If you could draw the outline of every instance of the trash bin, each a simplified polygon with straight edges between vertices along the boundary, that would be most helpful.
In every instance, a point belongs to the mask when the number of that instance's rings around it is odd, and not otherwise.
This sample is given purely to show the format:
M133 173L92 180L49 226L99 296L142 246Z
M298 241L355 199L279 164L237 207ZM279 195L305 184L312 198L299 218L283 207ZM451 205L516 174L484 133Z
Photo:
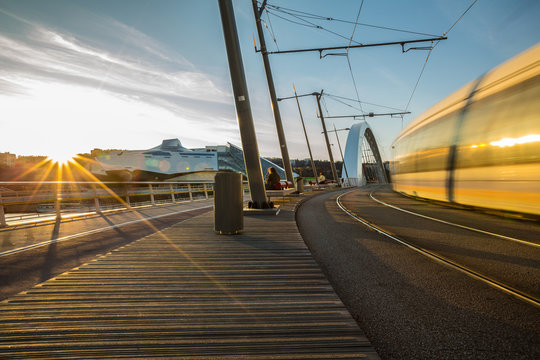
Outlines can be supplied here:
M238 234L243 228L243 200L242 177L241 173L221 171L215 175L214 196L214 230L220 234Z
M304 191L304 184L303 179L302 177L298 177L296 180L296 185L297 183L296 189L297 193L303 193Z

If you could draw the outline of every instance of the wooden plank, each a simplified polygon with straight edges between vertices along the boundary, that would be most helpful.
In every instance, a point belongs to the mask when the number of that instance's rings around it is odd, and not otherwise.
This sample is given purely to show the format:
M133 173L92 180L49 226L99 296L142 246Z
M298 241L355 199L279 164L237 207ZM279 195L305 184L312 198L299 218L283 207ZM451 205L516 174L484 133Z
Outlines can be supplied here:
M315 262L297 230L291 205L287 205L278 216L246 217L242 234L232 236L218 235L214 233L211 213L194 218L115 250L98 259L39 285L0 304L0 358L191 358L220 359L378 359L377 355L339 299Z

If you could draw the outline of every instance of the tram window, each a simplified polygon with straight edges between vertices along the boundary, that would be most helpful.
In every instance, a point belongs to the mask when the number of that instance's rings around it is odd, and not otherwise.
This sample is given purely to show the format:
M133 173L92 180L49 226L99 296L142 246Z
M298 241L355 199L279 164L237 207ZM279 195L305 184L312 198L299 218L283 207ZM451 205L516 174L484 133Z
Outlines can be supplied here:
M435 122L429 124L418 130L419 144L422 144L416 149L415 164L415 171L434 171L446 169L447 165L449 149L454 131L459 110L440 118Z
M540 123L537 118L540 113L540 87L540 76L537 77L471 104L460 138L459 150L457 160L457 167L486 166L532 162L540 162L540 142L518 143L518 139L531 135L540 135Z

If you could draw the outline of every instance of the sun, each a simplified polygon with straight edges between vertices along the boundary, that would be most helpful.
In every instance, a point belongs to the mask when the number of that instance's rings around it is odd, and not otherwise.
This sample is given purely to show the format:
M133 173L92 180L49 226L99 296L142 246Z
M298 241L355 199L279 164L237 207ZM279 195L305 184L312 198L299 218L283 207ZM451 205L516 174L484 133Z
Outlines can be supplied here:
M57 163L60 165L65 165L72 161L74 159L75 155L70 155L69 153L57 152L58 153L53 153L48 155L48 159L55 163Z

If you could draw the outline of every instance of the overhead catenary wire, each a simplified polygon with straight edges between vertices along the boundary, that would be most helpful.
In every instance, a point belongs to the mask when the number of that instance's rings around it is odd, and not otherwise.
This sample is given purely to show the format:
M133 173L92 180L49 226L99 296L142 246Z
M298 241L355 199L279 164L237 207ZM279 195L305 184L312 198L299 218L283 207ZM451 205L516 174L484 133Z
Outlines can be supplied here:
M357 25L367 27L375 28L392 31L407 33L432 37L438 36L432 34L419 32L408 30L395 28L384 26L362 23L357 21L355 22L348 20L341 19L319 15L297 10L284 7L268 4L266 6L289 15L291 11L297 14L300 14L296 16L302 16L306 18L314 19L324 21L332 21Z
M328 17L283 7L272 5L265 2L267 8L265 8L269 21L270 27L273 27L270 21L271 15L275 16L286 21L299 25L326 31L342 38L347 37L325 28L307 19L323 21L337 21L347 23L354 24L354 28L351 36L347 38L348 42L346 49L346 53L347 61L352 80L354 86L358 104L360 108L359 110L363 112L362 102L360 99L358 88L349 55L350 48L352 43L363 45L359 42L354 40L354 35L358 26L367 26L389 30L396 31L419 34L427 36L435 36L431 34L422 33L388 27L384 27L361 23L358 21L365 0L362 0L355 22ZM406 107L404 111L407 111L427 65L427 63L433 50L443 38L441 37L437 39L426 39L434 45L428 48L429 52L425 60ZM472 7L478 0L474 0L469 6L444 34L443 37L449 32ZM273 28L269 29L272 35L273 39L277 47L277 42L274 35ZM287 16L292 18L279 15L278 12ZM395 108L391 108L397 110L402 110Z
M424 63L421 70L409 99L406 106L405 111L407 111L417 88L421 78L425 70L428 61L434 48L439 44L440 40L439 40L432 46L427 55ZM475 4L478 0L474 0L468 7L458 18L446 32L444 32L442 36L446 36L455 26L463 17Z
M358 102L358 100L346 97L336 95L328 93L325 92L324 95L331 98L335 98L339 99L346 100L353 102ZM403 111L403 109L387 106L364 101L361 103L374 106L381 107L385 108L399 111Z
M471 4L462 14L453 24L443 35L444 36L448 34L453 28L463 17L472 7L478 0L474 0Z
M279 47L277 43L277 40L272 31L268 26L267 22L262 19L261 18L261 23L264 24L264 27L267 31L272 39L272 40L276 46L279 52Z
M321 98L321 102L323 105L327 116L329 116L329 112L326 104L325 98L323 95Z
M350 39L346 36L342 35L338 33L325 28L324 27L311 22L294 15L295 14L288 14L291 16L298 19L299 20L304 22L304 23L292 20L285 17L279 15L274 12L270 11L267 11L267 13L282 19L282 20L290 22L299 25L313 28L325 31L341 38L346 39ZM360 44L361 46L361 43L354 41L356 44Z
M443 33L443 37L447 35L454 27L463 17L472 7L478 0L474 0L470 5L459 17L446 32ZM439 41L436 41L434 45L433 45L431 49L433 49L440 43L440 39ZM429 55L428 53L428 57L429 59Z
M414 87L407 103L406 108L405 106L405 111L407 111L414 95L427 64L430 56L432 52L433 48L433 46L429 51L423 65L420 73L418 77Z
M361 111L364 112L363 110L362 103L360 99L358 89L352 68L352 67L350 59L349 54L350 47L356 30L357 24L364 2L364 0L362 0L357 16L355 25L352 32L347 49L346 50L346 56L349 69L356 95L360 108Z
M355 24L353 28L353 31L349 40L349 42L348 46L350 47L351 43L352 43L357 26L359 17L362 10L363 4L364 4L364 0L362 0L360 6L359 10L357 15ZM348 55L349 49L349 48L346 49Z
M314 15L305 16L305 12L292 11L285 11L283 7L275 6L267 3L267 0L263 0L262 5L270 19L270 14L284 20L298 25L316 29L323 30L344 39L346 39L350 42L348 46L342 46L321 48L309 49L303 49L279 51L271 51L266 54L290 53L295 52L319 51L321 58L326 57L328 55L345 55L343 54L330 54L322 55L322 51L327 50L333 50L351 48L380 46L397 45L401 45L403 53L413 49L423 49L421 48L410 48L406 50L404 48L404 44L441 40L447 39L443 37L400 41L370 44L364 44L333 31L326 28L313 22L306 20L306 18L316 19L320 20L333 19ZM355 26L363 24L356 21L352 22L348 20L348 23L355 24ZM278 11L285 15L283 17L277 14ZM422 33L418 33L427 36L431 36L430 34ZM270 11L269 8L278 9L275 11ZM388 29L399 31L399 29L389 28ZM298 20L293 20L285 16L291 17ZM351 45L352 41L356 44ZM256 3L260 3L260 1L256 1ZM410 31L404 31L411 33ZM362 6L361 4L360 11Z
M335 98L330 97L328 97L332 100L337 102L354 109L357 110L358 110L363 112L363 110L358 107L353 106L345 102Z
M271 21L270 16L268 13L268 10L266 9L267 16L268 22L268 24L265 22L264 21L265 27L271 36L273 41L275 44L278 51L279 51L279 48L275 34ZM269 28L268 26L269 25Z

